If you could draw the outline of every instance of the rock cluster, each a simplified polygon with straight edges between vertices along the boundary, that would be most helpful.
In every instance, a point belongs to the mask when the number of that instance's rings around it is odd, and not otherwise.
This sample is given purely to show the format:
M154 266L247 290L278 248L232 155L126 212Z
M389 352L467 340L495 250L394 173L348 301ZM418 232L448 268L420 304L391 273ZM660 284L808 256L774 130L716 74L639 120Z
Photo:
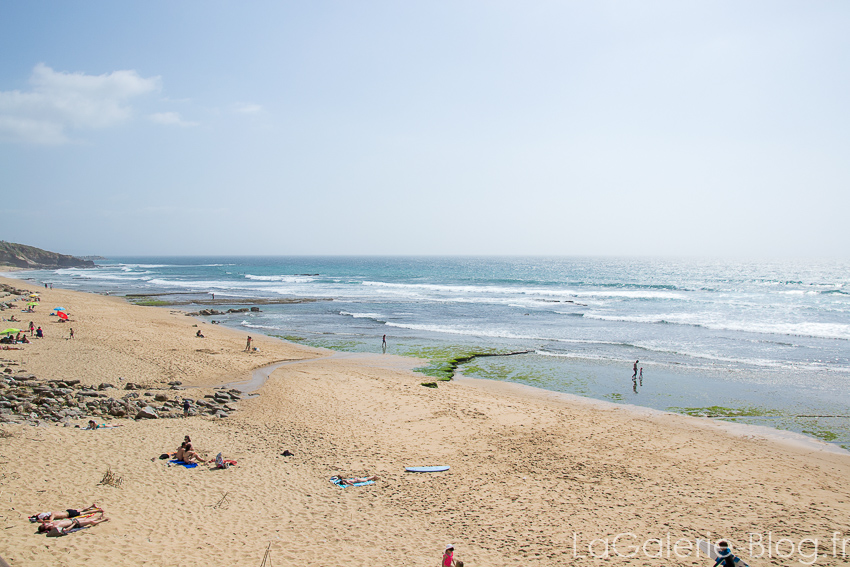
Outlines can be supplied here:
M221 311L213 309L204 309L197 312L187 313L187 315L194 316L202 316L221 315L233 313L260 312L260 308L255 306L248 308L232 308L225 311Z
M5 284L0 284L0 293L4 293L19 296L23 296L28 295L29 291L21 289L16 288L12 286ZM20 307L13 302L18 301L18 297L12 301L8 302L0 302L0 311L7 309Z
M112 384L102 383L96 388L81 385L79 380L66 379L40 380L23 370L14 371L15 362L0 361L3 368L0 374L0 422L35 422L44 421L70 424L70 420L102 418L152 419L181 417L183 413L183 397L169 397L168 393L161 391L151 391L137 384L127 383L124 387L124 394ZM199 400L189 400L192 406L188 413L195 416L200 412L222 418L236 410L230 404L241 399L241 394L238 390L221 388ZM171 382L171 389L182 389L179 382Z

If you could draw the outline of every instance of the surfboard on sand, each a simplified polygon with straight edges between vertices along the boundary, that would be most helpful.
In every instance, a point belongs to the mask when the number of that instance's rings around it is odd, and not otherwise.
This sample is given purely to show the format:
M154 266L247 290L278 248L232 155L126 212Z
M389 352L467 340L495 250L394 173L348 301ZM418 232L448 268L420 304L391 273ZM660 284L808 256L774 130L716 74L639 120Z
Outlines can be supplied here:
M430 472L442 472L450 469L450 466L414 466L412 467L405 467L405 470L409 472L425 473Z
M717 560L719 556L718 551L718 547L709 541L697 539L697 546L700 551L713 560ZM749 567L747 563L746 563L734 554L732 557L736 567Z

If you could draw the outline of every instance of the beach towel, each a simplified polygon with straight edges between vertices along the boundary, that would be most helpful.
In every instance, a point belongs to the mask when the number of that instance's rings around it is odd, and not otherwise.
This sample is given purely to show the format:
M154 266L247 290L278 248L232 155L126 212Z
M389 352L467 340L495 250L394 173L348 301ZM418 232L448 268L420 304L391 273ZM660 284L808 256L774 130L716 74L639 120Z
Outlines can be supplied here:
M374 484L374 481L357 482L350 485L344 484L341 479L337 477L333 477L329 480L337 486L344 488L351 486L363 486L367 485ZM355 480L353 479L347 479L350 480Z
M92 527L89 525L87 526L82 526L76 527L72 529L66 530L63 535L67 535L81 530L86 529Z
M189 468L194 468L198 466L197 463L186 463L185 461L179 460L168 460L169 464L175 464L183 466L188 469Z

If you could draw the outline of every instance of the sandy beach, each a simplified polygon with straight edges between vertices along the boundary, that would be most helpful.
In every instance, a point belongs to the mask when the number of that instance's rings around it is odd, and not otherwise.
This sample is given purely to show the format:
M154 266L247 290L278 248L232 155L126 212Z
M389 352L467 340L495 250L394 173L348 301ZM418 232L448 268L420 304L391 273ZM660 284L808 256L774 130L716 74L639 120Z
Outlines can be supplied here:
M55 423L0 423L0 555L13 566L182 565L195 562L259 566L267 556L273 565L389 565L435 567L449 542L466 566L535 565L713 565L693 548L694 540L726 538L749 565L846 565L850 560L850 455L818 441L803 443L753 429L731 430L710 420L596 403L503 383L464 379L425 388L415 360L386 355L346 354L307 348L260 335L253 336L259 352L245 352L246 333L205 323L176 310L131 305L122 298L43 288L28 282L0 277L0 283L41 293L41 303L33 315L9 308L1 314L43 327L46 338L0 353L4 366L34 374L37 380L76 379L87 385L133 382L168 395L201 398L220 385L250 378L252 370L283 361L253 398L240 401L228 418L200 415L183 419L109 420L121 427L91 431ZM86 506L95 501L111 521L53 540L36 534L28 514ZM176 449L186 434L206 459L220 453L239 464L227 469L169 467L158 455ZM345 477L379 476L373 485L341 488L328 481L338 474ZM451 465L450 471L430 474L405 473L405 465ZM59 324L49 309L65 306L72 321ZM123 480L120 486L99 485L107 470ZM186 390L168 390L178 380Z

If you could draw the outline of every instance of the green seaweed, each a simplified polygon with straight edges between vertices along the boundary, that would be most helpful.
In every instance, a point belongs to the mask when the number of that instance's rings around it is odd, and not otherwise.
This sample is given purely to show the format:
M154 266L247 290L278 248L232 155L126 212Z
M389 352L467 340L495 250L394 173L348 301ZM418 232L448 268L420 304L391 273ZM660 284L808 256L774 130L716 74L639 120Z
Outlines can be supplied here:
M269 336L271 336L285 340L289 342L300 343L304 342L305 338L292 335L279 335L273 334Z
M831 431L824 429L803 429L803 433L822 440L826 442L832 442L839 438L839 435Z
M624 398L622 394L618 393L612 393L604 396L607 399L617 402L621 402Z
M437 388L438 386L436 382L422 382L421 385L425 387L432 388Z
M677 407L667 407L668 411L685 414L696 417L701 417L724 418L728 419L746 417L779 417L783 415L780 411L769 409L750 406L745 406L738 408L729 408L721 406L695 407Z
M326 348L332 350L346 352L358 352L362 351L361 346L363 343L358 341L352 340L317 339L309 339L302 341L302 344L319 348Z
M500 352L494 349L483 349L479 347L458 346L442 347L420 346L402 346L396 351L403 356L429 359L429 365L413 369L415 371L437 379L439 381L448 381L452 379L458 367L474 360L478 357L487 356L507 356L518 353L506 352ZM481 371L480 367L474 366L475 370Z
M477 377L494 380L510 380L532 385L545 385L547 381L546 377L538 373L531 371L519 372L516 367L509 364L501 363L491 361L485 366L475 363L465 364L463 370L464 375Z
M147 299L142 300L134 300L134 305L145 306L158 306L156 307L172 305L167 301L159 300Z

